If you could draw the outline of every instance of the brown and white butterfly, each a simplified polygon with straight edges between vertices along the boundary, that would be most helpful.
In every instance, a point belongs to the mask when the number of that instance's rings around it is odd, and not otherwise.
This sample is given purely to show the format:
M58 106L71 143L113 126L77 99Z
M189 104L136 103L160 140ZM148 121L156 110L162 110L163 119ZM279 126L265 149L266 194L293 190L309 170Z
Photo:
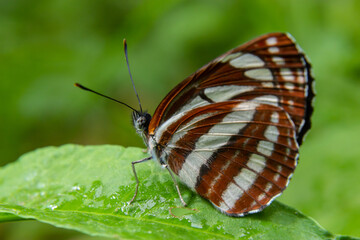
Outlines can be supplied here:
M168 170L174 182L182 202L185 206L173 173L177 175L181 181L211 203L223 213L233 216L242 216L260 211L270 204L287 186L297 164L299 147L303 140L305 133L310 129L310 118L313 111L312 102L314 95L312 84L311 67L306 57L290 35L285 33L270 33L257 38L222 55L200 69L176 86L161 102L152 117L148 113L134 109L132 117L135 128L145 141L150 157L131 163L137 183L135 194L131 202L135 199L139 183L135 169L135 164L153 159L158 160L160 164ZM78 84L82 89L90 90Z

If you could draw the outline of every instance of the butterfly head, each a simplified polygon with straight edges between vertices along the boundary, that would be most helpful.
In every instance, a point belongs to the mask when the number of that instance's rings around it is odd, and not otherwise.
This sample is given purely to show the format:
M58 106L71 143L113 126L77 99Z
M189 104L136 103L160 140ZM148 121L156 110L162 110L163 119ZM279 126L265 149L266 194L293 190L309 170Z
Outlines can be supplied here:
M141 136L146 136L148 132L148 127L150 123L151 119L151 115L149 113L145 112L143 112L133 111L132 116L132 121L137 133Z

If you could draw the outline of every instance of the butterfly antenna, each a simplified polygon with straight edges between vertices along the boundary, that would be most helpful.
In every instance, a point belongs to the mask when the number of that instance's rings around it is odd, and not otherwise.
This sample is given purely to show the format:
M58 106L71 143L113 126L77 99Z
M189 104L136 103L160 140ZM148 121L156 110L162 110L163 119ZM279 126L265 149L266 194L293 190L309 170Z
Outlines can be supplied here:
M123 40L124 48L125 56L126 58L127 66L130 77L135 93L138 100L139 105L140 109L140 112L144 112L142 110L142 108L139 96L135 87L135 86L131 73L129 65L129 63L127 51L127 46L126 39Z
M129 108L138 113L139 113L138 110L137 110L125 103L110 97L97 92L82 85L78 83L73 84L83 90L91 92L106 98L121 104Z

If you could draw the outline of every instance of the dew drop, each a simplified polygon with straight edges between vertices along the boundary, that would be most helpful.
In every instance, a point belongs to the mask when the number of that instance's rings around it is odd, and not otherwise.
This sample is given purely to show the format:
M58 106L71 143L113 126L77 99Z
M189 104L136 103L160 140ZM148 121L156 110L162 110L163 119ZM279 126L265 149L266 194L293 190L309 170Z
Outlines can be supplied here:
M51 209L52 210L54 210L59 207L57 205L53 205L51 204L47 207Z

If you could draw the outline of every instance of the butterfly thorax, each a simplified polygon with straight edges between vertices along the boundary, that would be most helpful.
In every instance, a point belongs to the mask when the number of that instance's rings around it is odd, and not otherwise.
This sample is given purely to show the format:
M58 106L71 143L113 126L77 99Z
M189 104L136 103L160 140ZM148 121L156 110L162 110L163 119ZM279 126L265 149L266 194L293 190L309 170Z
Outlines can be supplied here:
M149 113L145 112L141 112L133 111L132 116L133 125L134 125L136 131L143 139L145 143L147 143L148 133L148 127L150 123L151 119L151 115Z
M150 154L154 157L153 158L158 160L159 161L161 165L165 165L166 161L162 158L160 157L163 147L159 144L156 141L153 135L149 135L148 128L151 120L151 116L149 113L145 112L138 112L134 111L132 115L133 124L135 128L137 133L143 138L144 142L148 148L149 154Z

